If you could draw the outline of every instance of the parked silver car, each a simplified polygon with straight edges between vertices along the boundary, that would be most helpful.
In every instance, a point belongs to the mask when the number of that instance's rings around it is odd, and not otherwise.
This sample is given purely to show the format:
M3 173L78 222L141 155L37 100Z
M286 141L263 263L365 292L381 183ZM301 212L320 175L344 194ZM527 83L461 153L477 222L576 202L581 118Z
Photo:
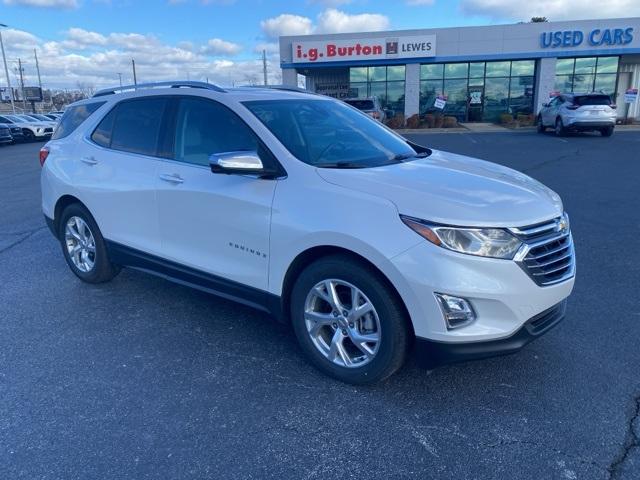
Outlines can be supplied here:
M565 93L557 96L548 103L544 104L537 118L537 128L539 133L543 133L548 127L553 127L556 135L561 136L570 131L599 131L604 136L609 136L613 134L617 116L615 106L608 95L600 93L587 93L583 94L573 93Z
M360 110L375 119L383 123L386 120L387 116L385 111L382 107L380 103L378 98L374 96L374 97L365 98L361 98L345 99L344 102Z

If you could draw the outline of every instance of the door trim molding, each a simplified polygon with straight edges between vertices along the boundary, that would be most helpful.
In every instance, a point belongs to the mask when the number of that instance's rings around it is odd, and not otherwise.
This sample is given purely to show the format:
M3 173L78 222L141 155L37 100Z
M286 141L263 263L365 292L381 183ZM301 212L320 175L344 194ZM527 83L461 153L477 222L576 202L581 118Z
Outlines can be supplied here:
M119 265L145 272L165 279L169 281L194 288L265 312L273 316L281 322L284 318L283 313L282 298L274 294L237 282L190 267L105 239L105 243L109 254L110 260Z

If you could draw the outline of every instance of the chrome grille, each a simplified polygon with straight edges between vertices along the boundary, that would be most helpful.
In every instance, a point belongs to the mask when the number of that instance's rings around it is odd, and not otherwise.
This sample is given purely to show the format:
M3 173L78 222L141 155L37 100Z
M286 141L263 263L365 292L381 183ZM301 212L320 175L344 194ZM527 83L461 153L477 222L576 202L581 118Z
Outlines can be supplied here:
M539 286L546 286L558 283L573 277L575 273L575 261L572 237L567 224L567 228L562 228L562 216L551 221L522 228L511 228L511 232L523 241L523 245L514 258L519 265Z

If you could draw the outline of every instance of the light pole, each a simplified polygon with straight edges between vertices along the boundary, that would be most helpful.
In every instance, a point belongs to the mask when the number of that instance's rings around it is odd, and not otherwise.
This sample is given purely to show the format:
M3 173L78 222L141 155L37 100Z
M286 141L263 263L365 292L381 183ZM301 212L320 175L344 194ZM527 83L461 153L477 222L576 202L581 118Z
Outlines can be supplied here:
M122 73L118 73L116 74L120 77L119 78L120 87L122 87Z
M13 91L11 85L8 68L7 65L6 58L3 41L2 36L2 28L6 28L8 26L0 23L0 48L2 52L4 67L7 83L9 94L11 104L13 113L15 114L15 107L13 95Z

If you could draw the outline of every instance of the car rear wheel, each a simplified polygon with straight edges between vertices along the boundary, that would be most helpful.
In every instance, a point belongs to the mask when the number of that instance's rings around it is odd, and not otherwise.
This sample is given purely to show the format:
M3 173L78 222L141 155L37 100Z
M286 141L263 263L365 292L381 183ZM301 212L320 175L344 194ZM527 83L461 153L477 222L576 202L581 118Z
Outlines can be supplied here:
M369 384L385 379L402 366L409 348L411 335L404 309L396 294L376 270L347 256L338 255L321 259L305 269L295 283L291 298L291 316L294 330L303 351L312 364L325 373L339 380L354 384Z
M60 241L65 259L74 274L84 281L90 283L102 283L110 280L119 273L120 268L110 262L104 240L95 221L86 208L79 204L72 204L63 211L60 219L58 237Z
M541 115L539 115L537 119L537 132L539 133L543 133L546 131L546 127L544 126L543 121Z
M604 137L609 137L613 135L614 131L614 127L612 126L608 127L607 127L600 130L601 135Z
M556 121L555 126L554 132L555 131L556 136L564 136L565 134L565 130L562 119L557 117Z

